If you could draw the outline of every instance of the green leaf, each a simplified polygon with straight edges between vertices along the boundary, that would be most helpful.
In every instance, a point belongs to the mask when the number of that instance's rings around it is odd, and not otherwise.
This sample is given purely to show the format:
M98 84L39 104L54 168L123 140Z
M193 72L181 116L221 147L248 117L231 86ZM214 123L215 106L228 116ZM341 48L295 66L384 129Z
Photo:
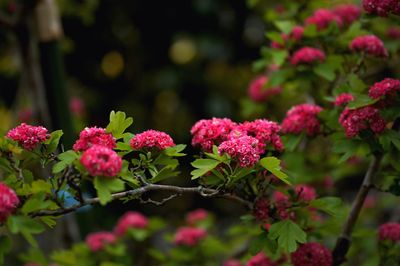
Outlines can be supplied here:
M291 77L293 76L294 72L294 70L292 69L282 69L275 71L270 74L267 85L265 86L272 87L276 87L283 84L283 83Z
M273 63L278 66L281 66L284 62L285 64L286 59L288 56L288 52L285 50L276 50L271 54L273 62Z
M286 252L291 253L296 251L298 243L305 243L307 240L307 235L297 224L290 220L285 220L272 224L269 230L269 235L268 233L269 238L273 240L277 240L278 246Z
M192 178L192 180L200 177L212 170L220 164L220 161L212 159L196 159L195 161L191 163L192 166L199 169L194 170L191 172Z
M79 158L78 154L75 152L71 150L69 150L67 151L62 153L58 155L58 158L60 161L53 165L52 171L55 175L55 173L59 173L61 172L70 165L77 159Z
M318 65L313 68L314 73L324 78L329 81L333 81L335 78L336 77L335 70L334 66L328 63L323 63Z
M95 177L94 180L94 185L97 191L97 194L100 200L100 205L104 205L112 200L112 196L111 193L114 192L118 192L124 189L124 182L118 179L114 178L99 177Z
M266 245L267 241L270 241L269 237L268 239L268 234L267 234L264 232L263 232L250 242L249 251L251 255L255 255L261 251L263 250Z
M367 86L356 74L352 73L348 75L348 82L351 89L351 91L353 94L356 93L360 93L364 91L367 87Z
M62 130L56 130L58 131L53 131L50 135L50 137L45 143L47 147L46 151L48 155L49 154L53 152L57 149L61 136L62 138L63 132Z
M110 122L106 128L107 132L110 132L116 139L120 139L124 136L123 134L126 129L133 123L133 119L130 117L126 118L126 114L123 112L119 111L115 113L115 111L111 111L110 116Z
M270 172L282 181L287 184L291 185L290 181L288 179L288 175L281 171L280 160L275 157L266 157L260 160L260 165Z
M12 244L11 240L8 236L4 235L1 235L0 238L0 264L3 265L4 265L4 258L5 254L9 252L11 249Z
M324 197L312 201L310 202L310 206L325 212L330 215L333 216L337 216L337 215L342 207L342 201L340 198L334 197Z
M296 148L300 143L305 136L305 135L304 131L302 134L298 135L288 134L284 136L282 136L282 140L284 143L285 150L290 151L294 151Z
M36 180L32 182L31 186L31 190L32 194L40 193L41 192L50 193L51 191L51 184L43 180Z
M295 25L292 21L282 20L284 21L275 21L274 23L277 28L282 32L286 34L292 33L291 32L292 30Z
M175 170L168 167L165 167L159 171L154 177L149 180L152 183L156 183L172 177L176 177L181 172L177 171L173 171Z
M279 32L272 31L268 31L266 34L266 37L272 41L274 41L280 44L284 44L284 40Z
M35 194L26 201L22 207L21 210L22 213L27 214L36 211L49 208L52 204L52 202L47 200L45 200L46 194L44 193L37 193L39 194Z
M164 150L164 152L167 156L174 157L181 157L186 155L185 153L181 153L186 147L186 145L182 144L177 145L172 147L169 147Z
M44 231L45 229L43 225L37 221L29 217L25 216L10 216L7 221L7 227L9 228L10 232L14 234L21 233L25 238L31 245L36 247L37 246L37 242L36 241L32 236L32 234L38 234Z
M318 32L317 29L316 25L315 24L311 24L307 25L304 29L303 36L312 38L316 36Z
M371 105L377 102L380 99L372 99L368 96L367 95L357 94L358 95L354 95L355 99L355 100L349 103L348 103L347 107L350 109L355 109Z

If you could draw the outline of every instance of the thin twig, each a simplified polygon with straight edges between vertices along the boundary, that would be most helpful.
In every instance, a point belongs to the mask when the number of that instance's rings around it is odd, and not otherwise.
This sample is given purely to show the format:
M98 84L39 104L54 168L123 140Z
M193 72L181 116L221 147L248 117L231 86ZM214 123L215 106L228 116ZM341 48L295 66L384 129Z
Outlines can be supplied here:
M167 201L171 200L176 197L180 195L176 194L171 194L171 195L159 201L154 200L150 198L145 200L141 198L139 198L140 202L146 204L146 203L150 203L155 205L160 206L167 202Z

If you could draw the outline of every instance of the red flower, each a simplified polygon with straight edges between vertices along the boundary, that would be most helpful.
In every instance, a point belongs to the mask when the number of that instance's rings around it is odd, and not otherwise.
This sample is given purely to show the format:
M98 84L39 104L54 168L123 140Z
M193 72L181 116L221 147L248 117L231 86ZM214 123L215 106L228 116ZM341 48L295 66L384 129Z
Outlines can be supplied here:
M400 28L398 27L390 27L387 31L386 33L387 37L391 38L392 39L400 39Z
M344 4L336 6L332 11L335 14L340 17L343 22L348 25L352 24L355 21L359 18L361 14L361 10L359 6L352 4Z
M97 145L106 147L110 149L112 149L116 147L116 143L115 139L110 132L108 134L104 128L92 127L90 128L86 127L85 129L80 132L79 138L75 143L72 148L76 151L84 151L93 146L93 145Z
M187 214L186 217L186 222L190 225L194 225L201 221L202 221L207 219L209 215L207 211L203 209L198 209L193 211L192 211Z
M396 92L400 91L400 80L389 78L385 78L385 79L381 81L376 83L372 86L370 88L368 94L371 98L376 99L378 99L387 96L395 96Z
M90 250L94 252L102 250L107 244L112 244L116 242L116 238L115 235L109 232L95 232L97 233L92 233L87 236L85 241L88 246Z
M273 41L271 43L271 47L275 49L280 49L284 48L285 44L287 41L298 42L300 41L302 37L304 32L304 28L301 26L296 25L289 34L286 34L282 33L281 36L283 40L283 44L277 43L279 42Z
M247 263L246 266L276 266L278 265L269 258L262 252L261 252L251 258L250 259Z
M292 65L307 64L311 64L315 62L321 62L325 61L325 53L322 51L318 49L310 47L303 47L295 52L292 56L290 60Z
M128 229L132 228L145 229L148 225L148 220L145 216L138 212L130 211L128 211L119 219L116 226L114 230L115 235L119 236L123 236L127 231Z
M148 148L156 148L160 150L166 149L166 148L170 147L175 146L173 139L167 134L163 132L154 130L147 130L142 133L138 134L137 134L132 138L130 142L130 147L131 145L132 149L137 150Z
M307 243L300 246L295 252L291 254L291 259L293 266L332 266L332 256L330 251L324 246L318 243Z
M312 16L308 17L305 21L305 25L314 24L316 25L318 30L322 30L325 29L333 22L337 24L340 28L343 24L343 22L340 16L339 16L333 12L327 9L317 9Z
M242 263L238 260L232 259L230 259L226 261L223 264L223 266L242 266Z
M199 242L207 236L207 232L203 229L199 228L186 227L182 227L180 228L179 228L174 237L174 242L176 245L193 246L197 245Z
M397 0L363 0L362 2L363 6L367 13L376 14L384 17L391 13L398 15L400 14L400 2Z
M321 106L310 104L303 104L292 107L288 112L281 125L283 133L299 134L304 131L310 136L314 136L320 132L320 123L317 116L322 110Z
M80 161L85 168L91 176L102 176L113 177L117 175L121 170L122 164L122 160L115 151L103 146L95 145L84 151L80 160Z
M395 242L400 241L400 224L398 223L387 223L381 225L378 230L378 237L380 241L389 240Z
M248 88L248 94L250 98L251 99L255 102L263 102L272 96L278 94L282 91L281 87L268 88L264 88L264 85L267 83L268 79L266 76L261 76L251 81Z
M218 148L218 152L221 154L226 153L231 157L237 160L241 167L251 167L257 163L260 158L260 154L258 149L259 141L255 138L248 136L242 136L237 138L232 138L229 140L222 142Z
M352 94L348 93L342 93L337 96L336 97L334 103L335 106L340 106L345 105L350 102L354 100L354 96Z
M367 54L378 57L386 57L388 56L388 52L384 46L384 42L374 35L366 35L364 36L359 36L353 39L349 46L350 49L355 52L364 52Z
M28 150L32 150L36 148L39 144L43 142L48 138L47 129L41 126L33 126L23 123L7 132L6 138L7 137L19 143L24 149Z
M5 222L10 215L14 212L18 205L20 201L14 190L9 187L5 184L4 183L0 183L0 223L1 223Z
M259 221L264 221L269 218L269 202L268 200L264 198L261 198L257 200L254 205L254 209L253 214L255 218Z
M316 197L316 193L314 188L310 186L306 185L296 185L295 188L295 190L297 194L299 199L308 202L314 200Z

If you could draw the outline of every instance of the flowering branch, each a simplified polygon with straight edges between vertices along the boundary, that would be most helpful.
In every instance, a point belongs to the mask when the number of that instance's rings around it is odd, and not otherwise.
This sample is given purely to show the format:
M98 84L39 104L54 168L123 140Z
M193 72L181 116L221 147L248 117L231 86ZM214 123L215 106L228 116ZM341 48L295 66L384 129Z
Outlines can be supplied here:
M171 192L179 195L183 194L196 193L204 197L211 197L209 196L223 198L235 201L243 205L247 208L252 209L253 205L251 202L233 194L227 193L222 193L219 191L214 189L204 188L200 186L198 187L181 187L169 185L149 184L139 188L117 193L112 194L112 200L120 199L124 197L131 196L139 196L147 192L152 191L160 191ZM67 208L62 208L54 210L44 210L36 212L29 214L33 217L46 216L58 216L69 213L75 211L83 206L96 204L100 202L100 198L93 198L89 199L86 199L79 203ZM165 204L165 201L169 200L175 197L175 196L169 197L166 200L161 201Z

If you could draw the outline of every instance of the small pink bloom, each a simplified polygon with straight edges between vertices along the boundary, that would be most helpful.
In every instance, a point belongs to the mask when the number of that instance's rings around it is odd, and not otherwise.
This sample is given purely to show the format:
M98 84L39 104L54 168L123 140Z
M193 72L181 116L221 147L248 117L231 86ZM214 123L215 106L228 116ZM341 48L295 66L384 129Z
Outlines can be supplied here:
M262 252L259 253L251 258L250 259L247 263L246 266L277 266L277 263L276 263L269 258Z
M230 259L226 261L223 264L223 266L242 266L242 263L238 260L232 259Z
M9 187L5 184L0 182L0 223L1 223L5 222L10 215L15 211L20 201L14 190Z
M386 223L381 225L378 230L378 237L380 241L389 240L395 242L396 242L400 241L400 225L399 223L395 223L391 222L393 223Z
M398 15L400 15L400 2L397 0L362 0L362 3L364 8L367 13L376 14L380 16L385 17L389 14L392 13Z
M310 186L306 185L296 185L295 188L295 190L299 199L308 202L314 200L316 197L316 193L314 188Z
M309 47L303 47L296 51L292 56L290 60L291 64L297 66L295 65L306 64L311 64L316 62L320 62L321 63L325 61L325 53L321 50L315 48Z
M300 134L304 131L310 136L317 135L320 131L320 123L317 116L323 109L320 106L311 104L303 104L292 107L288 112L281 125L283 133Z
M221 154L225 153L234 159L236 159L241 167L251 167L255 165L260 159L260 154L258 149L259 141L255 138L248 136L243 136L238 138L232 138L229 140L222 142L218 148L218 152Z
M260 199L257 199L254 205L253 216L259 221L264 221L268 219L269 217L269 208L270 210L269 202L267 199L263 198L258 198Z
M179 228L174 237L174 243L177 245L190 246L194 246L196 245L203 239L207 236L207 232L204 229L200 228L184 227L180 227L182 228Z
M305 21L306 26L307 25L314 24L316 25L318 30L322 30L328 28L328 27L332 22L336 23L337 26L341 27L343 24L343 22L340 16L339 16L333 12L327 9L317 9L312 16L308 17Z
M384 46L384 45L383 41L374 35L365 35L363 36L359 36L353 39L350 44L349 47L353 52L363 52L370 55L378 57L386 57L388 56L388 52Z
M345 105L350 102L354 100L354 96L352 94L348 93L342 93L337 96L336 97L334 103L335 106L340 106Z
M24 149L28 150L32 150L36 148L39 144L44 142L48 137L48 133L47 135L48 130L46 128L39 126L33 126L23 123L7 132L6 138L7 137L19 143Z
M167 134L164 132L153 130L148 130L138 134L137 134L131 139L130 144L132 148L132 149L136 150L154 148L161 150L163 150L169 147L175 146L173 139Z
M391 27L387 30L386 35L386 36L390 38L395 40L400 39L400 27Z
M193 211L192 211L187 214L186 217L186 222L190 225L195 225L199 222L203 221L207 219L209 215L207 211L203 209L198 209Z
M85 104L83 100L81 98L77 97L73 97L70 99L69 106L69 107L72 113L77 116L80 117L85 113Z
M281 93L282 89L281 87L268 88L264 88L264 85L268 82L268 78L265 76L261 76L251 81L251 82L248 88L248 94L250 98L251 99L255 102L263 102L267 100L270 97L277 94Z
M116 146L116 141L112 134L107 132L104 128L92 127L88 128L87 126L85 129L80 132L79 138L75 143L72 148L76 151L84 151L93 146L93 145L97 145L106 147L110 149L114 149Z
M94 252L102 250L107 244L111 244L115 243L117 239L115 235L109 232L95 232L97 233L92 233L87 236L85 241L88 246L90 250Z
M343 4L337 6L333 9L333 13L340 17L343 22L348 25L352 24L355 21L359 18L361 14L361 10L359 6L352 4Z
M147 228L148 224L148 220L145 216L138 212L131 211L127 211L118 221L117 224L114 229L114 232L116 236L123 236L128 230L129 229L143 229Z
M333 259L330 250L324 246L318 243L307 243L300 246L295 252L291 254L291 261L294 266L332 266Z
M121 170L122 166L122 160L116 152L104 146L95 145L84 151L80 160L80 161L85 168L91 176L102 176L113 177L119 174Z
M374 84L369 90L368 94L371 98L376 99L378 99L387 96L395 96L396 92L400 92L400 80L389 78L385 78L385 79L381 81Z

